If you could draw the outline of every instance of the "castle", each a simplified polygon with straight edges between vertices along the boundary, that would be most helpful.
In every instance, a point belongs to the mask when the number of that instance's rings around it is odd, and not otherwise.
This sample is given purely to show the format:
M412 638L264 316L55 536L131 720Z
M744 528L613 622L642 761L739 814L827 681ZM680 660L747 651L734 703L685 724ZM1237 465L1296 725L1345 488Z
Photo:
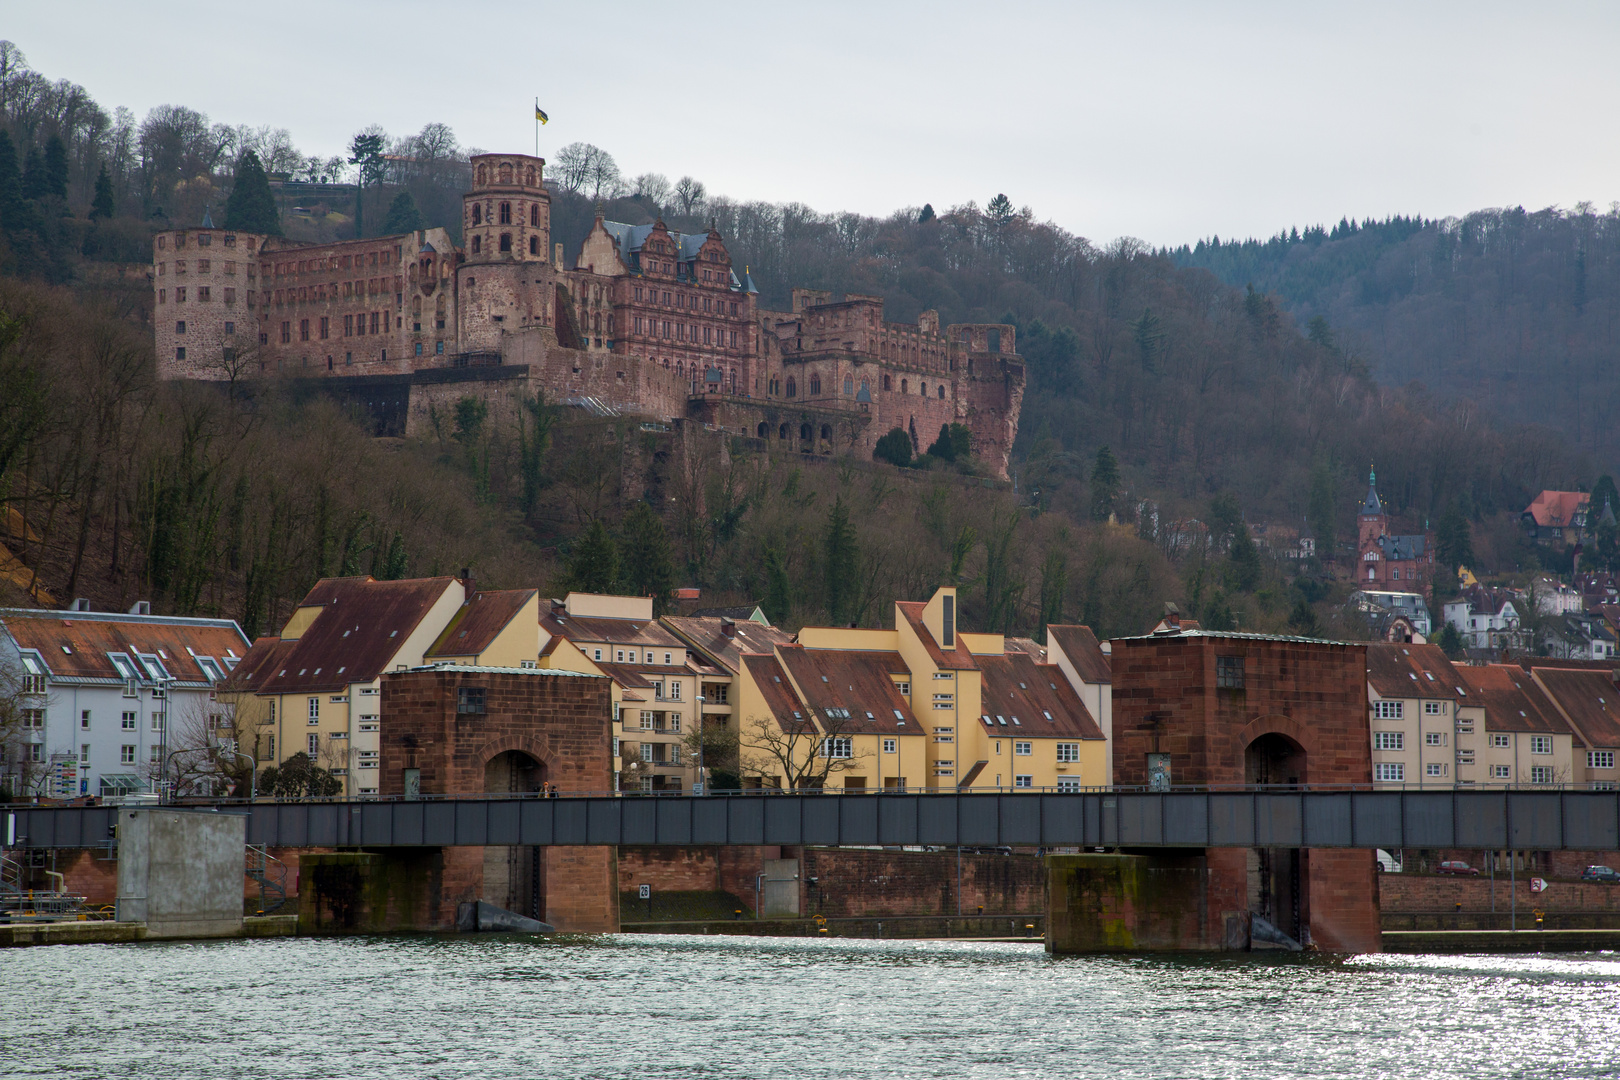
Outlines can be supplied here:
M431 406L471 394L508 407L519 394L652 420L689 419L801 454L870 456L877 439L896 426L908 432L917 451L925 450L945 423L962 423L971 431L973 452L996 477L1005 478L1025 385L1012 325L940 324L937 312L925 311L915 324L884 321L882 298L794 289L790 312L761 309L749 274L737 275L719 232L684 234L657 223L633 226L597 218L571 268L550 233L550 195L544 184L544 159L527 155L483 154L471 159L472 187L463 197L462 247L443 229L316 245L204 227L160 233L154 241L155 334L159 373L163 378L218 380L274 376L352 380L343 392L406 433L424 432Z

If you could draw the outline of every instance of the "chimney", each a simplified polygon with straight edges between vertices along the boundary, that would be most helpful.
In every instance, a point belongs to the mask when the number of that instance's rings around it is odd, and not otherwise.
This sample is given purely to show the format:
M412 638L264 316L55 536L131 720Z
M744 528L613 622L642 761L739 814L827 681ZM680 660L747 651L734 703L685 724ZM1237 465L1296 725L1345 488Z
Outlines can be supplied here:
M476 585L469 568L463 567L460 574L460 580L464 589L464 603L470 603L475 595Z
M1165 610L1164 621L1167 626L1172 629L1179 629L1181 621L1181 616L1178 605L1172 602L1166 602L1164 606Z
M735 621L728 617L722 617L720 621L721 632L724 637L733 638L736 636L736 628Z
M145 600L139 600L129 610L128 614L145 616L151 614L151 606L149 601ZM88 610L87 606L84 610Z
M89 612L92 610L88 599L84 598L75 598L72 603L71 610L75 612Z

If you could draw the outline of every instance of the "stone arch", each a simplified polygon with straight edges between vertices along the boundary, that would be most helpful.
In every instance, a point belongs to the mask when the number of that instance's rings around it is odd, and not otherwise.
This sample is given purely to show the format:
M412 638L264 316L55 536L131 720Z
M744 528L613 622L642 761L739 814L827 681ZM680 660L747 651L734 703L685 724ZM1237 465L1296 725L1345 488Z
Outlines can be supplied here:
M512 249L512 235L509 233L501 233L499 240L499 251L503 253L509 253Z
M525 175L525 185L529 187L536 187L536 168L531 165L526 168Z
M513 179L513 165L509 162L502 162L499 166L500 183L504 184L510 184Z
M764 439L768 437L768 425L764 422L760 422L757 427L757 437Z
M807 422L801 424L800 431L800 441L808 443L813 437L813 428L811 424Z
M548 736L515 734L496 737L482 744L472 755L479 768L484 768L499 754L515 750L526 754L544 766L550 766L555 757Z
M788 425L784 423L780 425L778 433L778 438L782 440L787 440L789 437Z
M1296 744L1308 755L1315 755L1317 751L1316 739L1308 728L1284 714L1277 713L1259 716L1246 724L1239 734L1240 744L1245 748L1262 736L1269 734L1280 734Z
M833 435L831 425L823 424L820 429L820 438L824 441L831 441Z
M476 184L483 185L487 183L487 167L483 164L478 164L476 172Z

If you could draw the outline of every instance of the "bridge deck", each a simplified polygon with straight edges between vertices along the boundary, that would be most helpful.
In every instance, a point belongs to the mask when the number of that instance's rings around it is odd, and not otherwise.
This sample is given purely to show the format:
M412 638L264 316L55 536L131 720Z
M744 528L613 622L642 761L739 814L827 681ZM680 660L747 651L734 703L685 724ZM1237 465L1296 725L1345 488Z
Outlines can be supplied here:
M399 801L222 803L196 809L248 814L247 842L275 847L518 845L913 845L968 846L1428 848L1620 850L1620 792L1498 790L1494 791L1320 791L1142 792L816 795L512 798ZM119 811L113 807L0 807L0 831L6 830L5 814L14 814L15 844L35 849L107 846Z

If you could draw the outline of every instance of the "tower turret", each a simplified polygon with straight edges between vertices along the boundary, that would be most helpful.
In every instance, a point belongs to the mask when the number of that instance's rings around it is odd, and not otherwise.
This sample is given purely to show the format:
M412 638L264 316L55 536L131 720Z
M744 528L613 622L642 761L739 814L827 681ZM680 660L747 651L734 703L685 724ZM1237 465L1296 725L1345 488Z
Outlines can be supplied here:
M543 183L544 159L522 154L484 154L472 158L472 188L463 195L463 263L458 269L458 307L461 350L471 352L499 349L503 334L538 325L551 325L555 280L550 258L550 199Z

